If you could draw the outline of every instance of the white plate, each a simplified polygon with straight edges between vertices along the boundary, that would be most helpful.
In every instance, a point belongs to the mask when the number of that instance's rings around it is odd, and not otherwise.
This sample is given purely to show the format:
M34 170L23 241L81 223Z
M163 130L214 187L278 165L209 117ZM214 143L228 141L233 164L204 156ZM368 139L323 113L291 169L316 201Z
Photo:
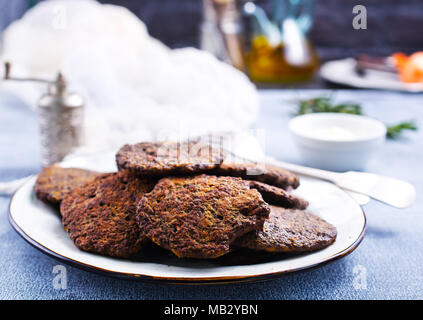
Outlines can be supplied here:
M423 92L423 84L417 83L402 83L395 74L377 71L368 71L365 76L358 75L355 71L355 60L351 58L346 59L344 59L327 62L322 65L320 70L320 74L322 78L331 82L354 87L359 88L381 89L411 92Z
M298 255L282 255L276 256L257 253L246 255L246 252L233 253L216 260L206 260L179 259L164 250L149 248L132 260L124 260L101 256L78 250L62 227L60 216L57 209L36 199L32 191L36 177L32 177L18 189L11 200L9 210L9 220L17 232L27 241L41 251L65 262L85 269L114 276L150 281L159 281L171 283L221 283L237 281L258 281L280 276L286 273L298 271L318 266L345 256L354 250L363 238L366 227L366 220L364 212L347 194L333 184L318 180L301 177L301 186L294 192L310 201L310 210L335 225L339 233L334 244L322 250L313 253ZM107 155L75 158L61 164L67 167L71 166L109 171L114 168L113 161L105 160L110 158L111 153Z

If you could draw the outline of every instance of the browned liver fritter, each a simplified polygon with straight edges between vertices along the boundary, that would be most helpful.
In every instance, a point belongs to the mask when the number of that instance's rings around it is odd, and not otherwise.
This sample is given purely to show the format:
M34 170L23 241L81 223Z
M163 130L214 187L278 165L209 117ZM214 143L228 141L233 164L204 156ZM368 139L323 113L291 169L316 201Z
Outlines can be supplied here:
M146 142L133 145L125 145L120 149L116 155L116 161L119 169L129 169L140 174L162 176L180 174L191 174L204 172L216 168L223 160L223 155L219 149L210 145L193 142Z
M249 183L239 178L199 175L192 177L183 177L163 178L156 185L153 190L142 198L138 206L137 215L140 227L151 240L162 247L170 250L179 257L200 258L216 258L229 252L231 243L237 238L246 233L255 230L260 230L269 213L269 208L257 191L249 188Z
M127 171L121 171L116 173L103 174L92 181L77 188L65 195L60 208L62 215L62 224L77 247L82 250L115 257L126 258L138 252L147 239L143 235L136 220L136 204L144 194L151 191L154 186L154 181L137 177Z
M285 189L296 188L299 186L299 178L294 174L286 170L270 165L265 164L243 163L230 163L225 161L212 172L219 176L230 176L241 177L245 179L257 181Z
M299 178L294 174L286 170L271 165L250 163L232 162L224 159L228 154L215 145L193 141L188 142L147 142L130 145L125 145L116 153L116 161L119 169L127 169L143 175L154 175L158 176L181 175L206 173L221 176L233 176L262 182L285 189L296 188L299 186Z
M100 175L102 173L76 168L62 168L58 166L51 166L43 169L41 173L38 176L34 188L35 196L41 200L55 204L61 203L64 195L76 187L82 185Z
M308 201L289 193L283 189L260 182L256 181L249 181L250 187L251 188L258 190L261 194L263 198L267 203L279 206L286 208L301 209L305 209L308 205Z
M281 207L270 206L271 210L269 217L264 223L263 230L252 232L236 240L235 245L241 247L257 250L262 250L272 252L309 252L318 250L327 247L335 241L337 233L336 228L332 225L316 215L304 211L281 208Z

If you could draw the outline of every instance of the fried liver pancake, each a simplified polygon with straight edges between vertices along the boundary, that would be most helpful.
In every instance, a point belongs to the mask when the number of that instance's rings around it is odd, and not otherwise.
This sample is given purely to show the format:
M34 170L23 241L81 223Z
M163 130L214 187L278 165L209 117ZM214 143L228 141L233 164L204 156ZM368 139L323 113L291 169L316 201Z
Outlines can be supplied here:
M273 166L265 164L245 163L239 163L223 162L213 173L219 176L230 176L241 177L245 179L257 181L285 189L296 188L299 186L299 178L294 174L286 170Z
M182 175L206 173L221 176L229 176L240 177L251 180L259 181L285 189L296 188L299 186L299 178L294 174L286 170L271 165L250 163L234 162L224 160L226 153L215 145L193 141L191 142L145 142L132 145L125 145L120 149L116 155L116 161L119 169L127 169L145 175L167 176L168 175Z
M287 209L279 207L271 206L271 211L269 218L264 222L263 230L252 232L236 240L236 246L257 250L262 250L270 252L309 252L322 249L330 245L335 241L337 233L336 228L332 225L316 215L305 211Z
M153 190L142 198L137 209L137 217L140 227L153 242L166 249L171 250L177 257L200 258L198 259L216 258L229 252L231 243L237 238L248 232L261 229L264 221L268 217L269 208L262 198L258 191L249 188L248 182L239 178L199 175L192 177L181 177L163 178L156 185Z
M114 257L126 258L138 252L147 240L144 236L136 220L136 204L143 195L153 189L154 181L137 177L127 171L121 171L116 173L103 174L87 184L76 188L65 196L61 204L62 222L64 228L69 234L76 246L82 250Z
M286 208L303 209L307 208L309 203L305 200L290 193L289 193L283 189L260 182L256 181L249 181L250 188L258 190L261 194L263 198L267 203L279 206Z
M178 174L191 174L204 172L216 168L223 160L223 155L219 148L211 145L195 142L145 142L132 145L127 144L120 149L116 155L116 161L119 169L129 169L140 174L164 176Z
M76 168L62 168L58 166L51 166L43 169L41 173L38 176L34 187L34 191L37 198L50 203L57 204L61 202L65 194L69 192L76 187L80 186L102 174L102 173Z

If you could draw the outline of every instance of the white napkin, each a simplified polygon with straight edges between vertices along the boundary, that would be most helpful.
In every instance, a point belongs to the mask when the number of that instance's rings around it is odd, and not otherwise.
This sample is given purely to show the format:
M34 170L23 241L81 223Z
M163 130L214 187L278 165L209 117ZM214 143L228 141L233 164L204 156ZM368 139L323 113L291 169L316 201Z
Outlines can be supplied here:
M25 14L22 19L14 22L5 30L2 60L12 62L12 72L22 76L43 76L53 78L58 70L62 70L70 85L70 89L84 96L86 103L86 143L89 148L102 149L145 140L158 140L174 136L189 136L218 131L247 129L256 119L259 106L257 90L243 73L228 65L219 61L208 53L192 48L172 50L148 35L145 25L127 9L113 5L103 5L91 0L52 0L41 2ZM37 84L1 83L2 87L12 90L34 108L45 88Z

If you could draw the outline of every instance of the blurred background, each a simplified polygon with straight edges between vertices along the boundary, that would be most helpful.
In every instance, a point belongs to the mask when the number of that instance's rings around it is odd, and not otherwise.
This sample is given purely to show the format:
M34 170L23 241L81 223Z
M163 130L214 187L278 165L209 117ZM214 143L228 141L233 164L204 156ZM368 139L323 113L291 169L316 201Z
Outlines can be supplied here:
M365 0L361 1L351 0L316 0L315 5L315 23L310 33L310 37L314 43L322 60L336 59L364 52L376 55L388 55L396 51L404 51L410 54L423 48L423 38L417 30L423 30L423 3L419 0ZM199 46L199 38L200 26L202 19L203 5L200 0L144 0L140 1L124 0L100 0L101 3L109 3L127 7L147 24L150 34L173 48L189 46ZM22 16L27 9L41 1L33 0L0 0L0 25L2 29L12 21ZM352 7L357 4L361 4L367 6L368 16L368 30L357 32L351 27L352 15ZM271 11L271 0L257 0L256 3L263 6L266 10Z
M417 30L423 30L423 3L419 0L365 0L361 1L351 0L315 0L314 5L314 24L310 32L310 38L315 45L320 56L323 61L357 55L364 52L374 55L388 55L399 50L410 53L423 49L423 38ZM202 16L202 3L198 0L154 0L132 1L128 0L108 1L103 0L99 2L122 5L128 8L143 20L147 25L152 36L159 39L171 47L199 46L199 33ZM368 29L358 32L351 27L353 5L361 4L367 6L368 20ZM257 4L262 6L269 13L272 9L272 0L256 0Z
M314 23L308 35L310 40L316 49L321 62L353 56L364 53L374 56L388 56L393 53L401 51L409 54L421 50L423 46L423 38L418 30L423 30L423 3L419 0L364 0L359 2L352 0L319 0L314 2L313 19ZM189 46L200 47L201 43L200 31L203 18L203 2L199 0L145 0L141 1L121 0L100 0L100 2L124 6L138 16L147 26L150 34L172 48L179 48ZM27 9L41 1L34 0L0 0L0 28L4 29L10 22L21 17ZM351 24L353 16L352 11L353 6L358 4L365 5L367 9L367 30L354 30ZM273 9L273 0L256 0L256 4L263 7L269 14ZM316 77L312 82L301 86L326 87L331 85L321 81Z
M323 81L316 71L318 65L327 61L349 57L356 57L364 54L373 57L387 57L397 52L410 54L423 49L423 39L417 30L423 30L423 3L419 0L364 0L359 2L352 0L339 1L335 0L258 0L252 1L259 9L263 8L270 22L277 22L281 25L283 17L276 18L275 11L287 11L284 2L304 7L310 2L312 7L304 12L311 26L301 31L313 47L316 51L316 60L312 62L304 77L269 77L268 71L258 72L258 58L263 59L263 53L256 50L251 53L251 48L263 47L263 43L259 41L254 47L254 35L266 33L263 20L253 28L254 21L262 12L247 12L244 7L248 0L159 0L132 1L128 0L102 0L98 2L123 6L131 11L145 23L151 36L159 40L171 48L194 47L212 51L222 59L222 49L215 39L208 39L213 32L223 32L219 26L215 30L206 23L219 25L223 21L235 22L235 28L242 28L234 32L233 26L229 26L229 33L239 33L242 49L237 48L236 39L224 39L226 50L234 57L239 49L244 57L243 65L238 61L231 61L236 67L245 69L260 87L285 87L297 82L296 87L313 88L328 88L351 85L351 81L335 79L324 75L323 78L331 82ZM22 17L24 13L43 0L0 0L0 30L4 29L13 21ZM367 8L367 30L355 30L352 26L353 13L352 8L359 3ZM281 64L280 61L273 61L272 68ZM308 73L312 73L315 77L308 77ZM290 74L285 68L282 72ZM298 11L293 15L298 15Z

